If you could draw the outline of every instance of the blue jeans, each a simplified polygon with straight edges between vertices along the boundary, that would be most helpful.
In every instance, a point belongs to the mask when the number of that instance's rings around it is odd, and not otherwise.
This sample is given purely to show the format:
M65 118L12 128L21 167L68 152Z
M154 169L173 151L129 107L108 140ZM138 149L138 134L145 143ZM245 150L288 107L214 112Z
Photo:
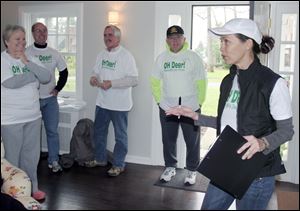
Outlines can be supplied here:
M265 210L268 204L273 192L275 188L275 176L267 177L259 178L254 180L241 200L236 199L236 210ZM218 188L210 183L209 185L202 204L201 210L227 210L235 199L234 197Z
M48 155L48 162L50 165L54 161L58 161L59 159L59 136L58 132L59 114L59 107L56 96L52 96L44 99L40 99L40 107L42 115L42 119L44 123L45 128L47 137Z
M128 151L128 139L127 135L128 115L128 111L115 111L106 109L96 106L95 116L94 129L95 154L96 161L103 162L107 161L107 153L106 149L107 145L107 138L110 121L112 121L114 127L115 139L116 142L114 147L113 154L113 166L124 168L125 166L125 158Z

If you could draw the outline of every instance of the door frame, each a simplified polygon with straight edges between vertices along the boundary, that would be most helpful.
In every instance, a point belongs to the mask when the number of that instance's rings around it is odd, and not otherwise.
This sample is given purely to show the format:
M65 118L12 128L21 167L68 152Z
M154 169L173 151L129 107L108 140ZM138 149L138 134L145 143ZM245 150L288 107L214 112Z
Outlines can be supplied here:
M297 14L297 23L298 21L296 32L295 59L295 64L293 77L292 108L293 115L294 135L292 140L288 144L288 152L287 161L283 161L288 173L283 174L278 177L278 180L283 181L291 182L299 185L299 115L298 117L299 111L299 53L299 1L286 1L274 2L270 2L271 6L271 12L270 19L271 21L270 34L275 40L275 45L273 51L271 51L269 59L269 66L274 72L279 73L280 50L281 30L281 14L286 14L288 13Z

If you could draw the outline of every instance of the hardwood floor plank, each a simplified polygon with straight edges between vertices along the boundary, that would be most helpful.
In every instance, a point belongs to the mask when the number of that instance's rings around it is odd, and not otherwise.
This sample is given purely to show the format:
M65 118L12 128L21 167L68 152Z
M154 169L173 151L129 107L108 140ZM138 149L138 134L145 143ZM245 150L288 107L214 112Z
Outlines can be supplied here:
M154 183L163 171L163 167L141 165L135 164L127 164L126 171L119 176L114 178L109 177L106 172L110 166L105 167L85 168L87 167L74 166L69 170L65 171L60 174L54 174L48 169L46 160L41 160L38 170L39 182L40 189L47 193L47 197L43 204L43 209L50 209L57 210L68 209L72 210L83 209L92 209L96 210L103 209L110 209L114 210L119 209L195 209L199 211L204 194L201 193L154 186Z
M166 209L185 210L199 210L201 206L204 195L203 193L170 188L165 188L153 185L162 172L164 168L160 166L154 166L134 164L127 164L125 172L115 178L109 177L106 172L111 166L103 167L97 167L93 168L81 167L76 165L71 168L59 174L55 174L50 171L47 166L47 161L43 155L38 168L39 188L47 193L46 199L42 204L44 210L122 210L126 209L133 210L155 209L162 210ZM299 209L299 185L294 185L280 182L276 182L276 191L283 191L296 192L298 198L293 197L292 203L290 199L288 205L284 203L287 199L283 199L282 194L278 195L279 209L285 209L285 206L290 209Z

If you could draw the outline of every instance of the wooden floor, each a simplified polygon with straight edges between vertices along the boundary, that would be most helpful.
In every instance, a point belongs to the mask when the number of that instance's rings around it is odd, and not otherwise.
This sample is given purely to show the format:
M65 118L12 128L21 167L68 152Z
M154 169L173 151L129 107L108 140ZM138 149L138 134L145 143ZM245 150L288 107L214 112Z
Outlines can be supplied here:
M81 209L85 210L92 209L96 210L107 209L113 210L127 209L131 210L142 209L179 209L177 210L194 209L199 210L203 199L203 193L194 192L167 188L163 188L153 185L163 171L163 167L157 167L134 164L128 164L124 173L114 178L108 177L106 172L110 167L101 167L89 168L77 166L73 167L69 170L65 171L60 174L54 174L48 169L46 160L41 160L38 171L39 183L39 188L47 193L46 200L42 203L43 209L56 210L77 210Z
M114 178L108 177L106 172L110 167L100 167L90 168L74 166L70 169L59 174L55 174L48 170L46 158L40 160L38 171L39 183L39 188L47 193L46 199L42 204L44 210L98 210L105 209L114 210L127 209L131 210L144 209L155 209L196 210L200 209L204 194L199 192L195 192L180 190L169 188L164 188L153 185L163 171L163 167L134 164L127 164L126 171L119 176ZM299 199L298 201L298 209L299 207ZM284 186L285 190L288 187ZM299 195L299 185L298 190Z
M277 198L278 204L278 209L281 210L299 210L299 185L296 185L291 183L281 182L277 182L276 189Z

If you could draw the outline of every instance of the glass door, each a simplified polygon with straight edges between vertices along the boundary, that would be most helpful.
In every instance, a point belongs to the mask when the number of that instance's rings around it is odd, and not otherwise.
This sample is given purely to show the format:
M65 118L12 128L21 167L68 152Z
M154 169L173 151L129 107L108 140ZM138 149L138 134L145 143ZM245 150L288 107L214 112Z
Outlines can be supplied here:
M225 64L220 52L220 39L208 33L208 28L220 27L233 18L250 18L250 5L198 5L192 7L192 37L191 41L192 50L198 53L205 63L207 71L208 82L207 97L201 109L203 114L211 116L217 116L217 109L220 85L222 80L229 72L229 65ZM201 127L201 135L200 158L204 157L210 146L214 141L216 137L216 130L208 127Z
M291 182L299 184L299 117L299 65L299 2L274 2L271 6L271 18L272 22L271 29L271 35L275 40L275 44L274 51L269 62L270 68L285 78L289 87L290 93L292 99L293 119L295 133L293 139L281 146L281 155L284 163L287 170L287 174L280 175L279 180Z

